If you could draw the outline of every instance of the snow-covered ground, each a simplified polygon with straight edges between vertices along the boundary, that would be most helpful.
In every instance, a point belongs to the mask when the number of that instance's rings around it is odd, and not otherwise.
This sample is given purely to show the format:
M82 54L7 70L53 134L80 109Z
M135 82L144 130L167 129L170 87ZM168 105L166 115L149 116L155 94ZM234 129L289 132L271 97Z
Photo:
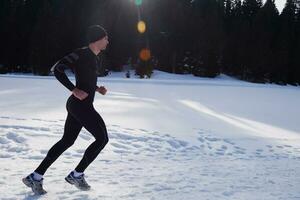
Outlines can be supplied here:
M105 85L108 90L107 96L96 94L94 105L107 124L110 142L86 171L86 179L92 187L91 191L79 191L64 181L64 177L76 166L88 145L93 141L93 137L83 129L74 145L70 148L49 168L44 177L44 187L48 192L45 196L37 197L21 182L21 178L34 170L44 157L51 146L61 138L66 114L65 104L69 93L53 76L44 77L25 75L0 75L0 168L2 172L0 179L0 199L133 199L137 200L148 199L192 200L239 199L276 200L300 200L300 87L247 83L222 75L214 79L199 78L188 75L176 75L155 71L152 79L125 78L125 73L114 73L107 77L98 79L99 85Z

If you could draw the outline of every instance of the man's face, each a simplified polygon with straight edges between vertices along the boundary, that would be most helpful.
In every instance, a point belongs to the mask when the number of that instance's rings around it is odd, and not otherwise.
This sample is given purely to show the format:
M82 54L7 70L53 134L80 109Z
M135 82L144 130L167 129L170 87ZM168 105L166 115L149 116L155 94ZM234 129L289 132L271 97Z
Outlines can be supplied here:
M108 37L109 36L105 36L105 37L95 42L99 50L105 50L107 45L109 44Z

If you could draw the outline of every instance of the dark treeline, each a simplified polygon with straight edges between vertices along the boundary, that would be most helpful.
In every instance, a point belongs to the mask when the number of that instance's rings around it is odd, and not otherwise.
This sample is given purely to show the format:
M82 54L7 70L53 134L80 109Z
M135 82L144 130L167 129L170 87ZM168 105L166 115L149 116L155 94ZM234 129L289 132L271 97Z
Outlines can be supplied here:
M262 0L144 0L140 6L136 6L133 0L62 0L0 0L0 39L1 43L0 66L0 73L20 71L43 75L48 75L51 67L58 59L75 49L85 45L85 29L92 24L99 24L105 27L109 33L110 43L108 49L100 55L102 60L102 74L105 68L116 71L122 70L124 65L148 67L175 73L191 73L197 76L213 77L221 73L232 75L241 79L256 82L272 82L282 84L300 84L300 0L287 0L285 7L280 14L272 0L268 0L263 4ZM151 59L148 64L141 65L139 58L139 53L142 48L149 48L151 52ZM140 34L136 29L139 18L146 22L147 30L144 34ZM144 71L149 74L149 69Z

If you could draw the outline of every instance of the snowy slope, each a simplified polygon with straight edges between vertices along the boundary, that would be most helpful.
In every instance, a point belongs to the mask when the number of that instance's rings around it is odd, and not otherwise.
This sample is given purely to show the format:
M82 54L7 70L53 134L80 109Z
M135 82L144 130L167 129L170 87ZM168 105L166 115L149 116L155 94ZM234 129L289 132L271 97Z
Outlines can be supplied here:
M109 91L105 97L97 93L94 105L107 124L110 142L86 171L87 179L93 189L87 192L80 191L65 182L64 178L77 164L87 146L93 141L93 137L83 129L75 144L62 155L49 169L45 175L44 185L48 193L40 199L194 199L300 199L300 108L299 104L300 94L300 87L247 83L222 75L214 79L199 78L188 75L176 75L155 71L152 79L141 80L137 78L126 79L124 73L114 73L107 77L98 79L100 85L105 85ZM38 199L21 182L21 178L31 172L42 160L51 146L61 138L66 114L65 104L69 93L54 77L42 77L26 75L0 75L0 169L5 173L0 179L0 199Z

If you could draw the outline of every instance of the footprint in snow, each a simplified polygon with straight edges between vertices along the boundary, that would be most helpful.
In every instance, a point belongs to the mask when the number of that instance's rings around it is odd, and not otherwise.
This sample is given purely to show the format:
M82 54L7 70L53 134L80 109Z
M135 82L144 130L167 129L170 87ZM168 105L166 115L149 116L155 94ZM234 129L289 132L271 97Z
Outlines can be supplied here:
M87 141L91 140L91 136L90 136L86 134L81 134L78 136Z
M0 153L0 158L11 158L14 156L12 154L4 153Z
M228 139L223 139L224 142L232 145L234 145L236 144Z
M1 136L0 139L0 144L6 144L10 143L10 140L6 139L6 138Z
M204 143L206 141L202 138L198 138L198 140L202 143Z
M6 137L11 140L17 143L22 143L26 141L27 140L23 137L18 135L17 133L10 132L8 133L7 133Z
M130 148L124 145L123 145L116 143L112 142L108 144L112 145L114 147L121 149L126 149L126 150L130 149Z
M215 142L220 141L220 139L212 137L205 137L205 139L211 142Z

